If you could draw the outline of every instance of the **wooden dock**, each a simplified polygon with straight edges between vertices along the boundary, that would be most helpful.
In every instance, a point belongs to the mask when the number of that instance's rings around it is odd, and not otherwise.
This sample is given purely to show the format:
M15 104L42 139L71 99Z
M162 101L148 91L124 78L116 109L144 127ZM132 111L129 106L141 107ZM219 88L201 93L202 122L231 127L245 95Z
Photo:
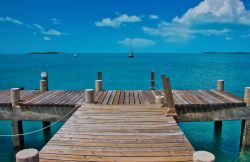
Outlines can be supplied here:
M169 161L174 161L183 162L192 161L192 157L194 150L182 131L181 131L173 117L166 117L167 112L165 108L156 107L138 106L134 105L128 106L121 105L113 106L87 105L83 105L72 116L49 142L40 152L40 162L79 161L128 161L132 162Z
M246 106L246 103L240 98L229 93L224 91L208 90L173 90L173 94L174 102L176 107L184 108L193 107L201 107L201 108L221 106L230 106L235 107ZM21 98L20 105L23 106L66 106L73 107L80 104L85 101L84 90L54 90L48 91L41 93L37 90L21 90L20 93ZM101 91L95 94L95 103L102 105L155 105L155 96L164 96L164 92L161 90L109 90L105 91ZM11 106L10 94L10 90L0 90L0 105L7 105Z
M186 115L189 120L194 121L194 116L204 120L210 120L219 119L214 112L217 112L241 108L245 109L246 103L240 98L224 91L210 90L175 90L171 91L173 98L176 113L169 113L168 107L165 107L161 104L156 103L156 97L165 95L164 90L111 90L96 92L94 94L94 104L86 104L85 90L55 90L42 92L35 90L21 90L18 106L13 107L10 99L11 94L10 91L0 91L0 119L6 119L20 122L20 119L52 121L54 119L58 119L77 107L79 107L74 113L48 143L39 153L41 162L81 161L116 161L123 162L127 161L134 162L151 162L156 161L160 162L175 161L182 162L193 161L193 153L195 151L179 127L176 120L179 120L181 116ZM18 145L18 139L14 139L14 143ZM205 118L200 112L208 114ZM13 132L18 132L17 127ZM227 117L230 113L226 113ZM210 113L211 118L208 117Z

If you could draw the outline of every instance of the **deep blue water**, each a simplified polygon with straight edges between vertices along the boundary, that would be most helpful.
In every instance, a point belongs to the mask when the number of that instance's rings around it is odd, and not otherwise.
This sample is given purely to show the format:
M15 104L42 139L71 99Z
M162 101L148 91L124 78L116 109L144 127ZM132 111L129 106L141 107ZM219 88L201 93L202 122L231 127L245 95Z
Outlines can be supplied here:
M244 54L137 54L134 59L128 59L127 54L81 54L76 59L72 54L56 55L0 55L0 89L7 89L15 87L25 87L25 89L39 89L40 72L45 71L49 71L49 89L77 89L94 88L94 80L96 79L97 71L103 71L103 85L105 89L149 89L150 79L150 72L155 71L157 76L156 87L161 88L160 74L165 74L170 77L173 89L216 89L216 80L221 79L225 80L225 89L239 96L243 96L244 87L250 86L250 55ZM196 150L200 149L210 151L216 155L216 161L221 162L242 161L250 161L250 152L239 152L240 128L240 121L227 121L223 123L223 128L221 132L214 132L213 126L213 122L201 122L179 123L182 129ZM25 148L41 148L60 127L64 123L59 123L53 127L50 133L45 135L43 132L25 136ZM12 162L14 158L11 138L7 137L0 137L0 162ZM41 122L24 121L24 131L27 132L43 127ZM0 121L0 134L11 134L10 121Z

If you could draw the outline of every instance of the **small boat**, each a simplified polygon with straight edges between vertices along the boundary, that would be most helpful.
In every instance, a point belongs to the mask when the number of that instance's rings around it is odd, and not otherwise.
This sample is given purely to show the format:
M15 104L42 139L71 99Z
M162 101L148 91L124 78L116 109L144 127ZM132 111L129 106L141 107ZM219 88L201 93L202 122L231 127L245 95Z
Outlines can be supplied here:
M76 53L72 56L77 57L78 57L78 54Z
M131 38L131 42L130 49L129 58L134 58L133 48L132 44L132 40Z

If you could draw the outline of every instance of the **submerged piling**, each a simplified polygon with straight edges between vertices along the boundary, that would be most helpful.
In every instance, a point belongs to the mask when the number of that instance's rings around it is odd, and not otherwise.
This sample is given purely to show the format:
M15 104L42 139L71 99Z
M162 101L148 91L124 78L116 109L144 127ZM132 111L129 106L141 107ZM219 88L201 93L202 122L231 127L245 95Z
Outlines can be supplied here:
M214 121L214 129L217 130L221 130L222 128L222 121Z

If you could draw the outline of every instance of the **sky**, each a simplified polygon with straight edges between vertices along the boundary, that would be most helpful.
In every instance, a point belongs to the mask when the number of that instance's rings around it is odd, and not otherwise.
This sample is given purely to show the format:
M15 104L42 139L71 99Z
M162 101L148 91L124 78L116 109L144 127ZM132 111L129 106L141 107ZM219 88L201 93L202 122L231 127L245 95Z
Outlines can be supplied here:
M12 54L32 52L33 51L55 51L85 53L116 53L129 51L129 45L132 39L135 52L159 53L170 52L189 52L220 51L233 52L237 51L250 52L250 0L143 0L57 0L0 0L0 53Z

